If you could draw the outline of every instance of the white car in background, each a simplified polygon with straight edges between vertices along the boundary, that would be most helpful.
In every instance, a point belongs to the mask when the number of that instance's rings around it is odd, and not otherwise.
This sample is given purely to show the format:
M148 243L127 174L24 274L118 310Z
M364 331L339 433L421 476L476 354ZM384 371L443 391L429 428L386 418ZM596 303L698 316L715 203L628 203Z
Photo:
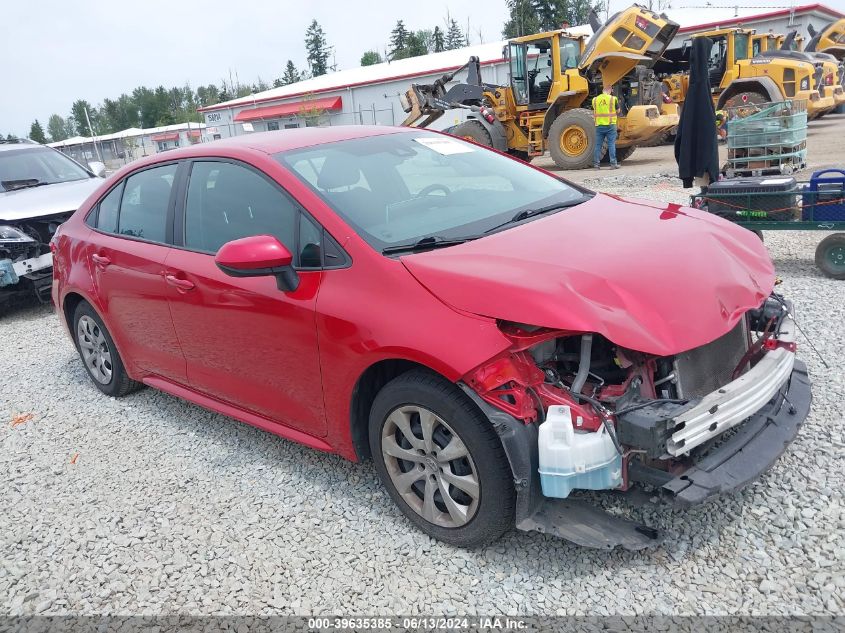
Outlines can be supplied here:
M15 295L33 293L42 301L49 301L52 278L52 258L49 243L57 227L68 218L101 183L106 168L101 162L91 162L86 168L57 150L26 140L0 141L0 307Z

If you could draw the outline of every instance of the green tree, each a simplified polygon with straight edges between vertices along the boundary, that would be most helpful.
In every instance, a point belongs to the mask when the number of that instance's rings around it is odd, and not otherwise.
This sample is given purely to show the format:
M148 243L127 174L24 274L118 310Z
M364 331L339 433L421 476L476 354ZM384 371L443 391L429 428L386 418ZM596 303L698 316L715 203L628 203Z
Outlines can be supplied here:
M407 41L407 57L412 57L426 55L429 51L429 41L431 38L431 31L424 30L420 30L415 32L409 33Z
M457 23L454 19L449 19L449 24L445 39L445 46L446 50L452 50L464 47L466 44L466 39L463 33Z
M72 115L65 119L65 137L69 138L77 134L76 129L76 123Z
M408 38L409 34L404 24L403 20L399 19L396 24L390 35L391 50L389 55L390 59L401 59L407 57Z
M54 114L49 117L47 125L47 131L52 141L55 142L64 140L68 138L66 121L59 114Z
M288 60L282 77L275 80L274 83L274 87L284 86L298 82L302 79L301 74L297 69L292 60Z
M362 56L360 62L361 66L368 66L380 63L382 63L382 58L378 51L371 50L365 52Z
M512 38L535 33L540 32L540 21L534 5L530 0L507 0L509 12L509 18L503 28L503 36L506 38Z
M29 136L30 139L38 143L44 144L47 143L47 139L45 135L44 130L40 122L36 119L31 125Z
M307 54L307 60L312 76L318 76L326 74L328 67L328 62L330 51L324 32L318 22L314 19L306 31L305 39L305 43Z
M432 52L441 52L445 50L445 38L443 32L439 26L435 26L432 33Z
M90 103L83 99L79 99L74 102L71 107L71 113L76 125L76 130L79 135L91 137L95 134L93 129L97 129L97 111L92 107Z

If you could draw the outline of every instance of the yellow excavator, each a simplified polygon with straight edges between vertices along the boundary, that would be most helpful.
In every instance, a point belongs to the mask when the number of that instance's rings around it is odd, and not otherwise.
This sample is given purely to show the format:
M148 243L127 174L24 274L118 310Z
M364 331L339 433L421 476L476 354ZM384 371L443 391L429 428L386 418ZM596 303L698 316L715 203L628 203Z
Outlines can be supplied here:
M818 70L812 59L787 57L764 54L753 57L752 39L755 31L739 28L723 28L695 34L691 38L709 37L714 43L708 64L714 104L718 110L748 103L760 103L780 101L787 99L806 100L809 118L815 118L833 109L836 105L833 96L821 97L817 86L822 71ZM683 104L688 86L688 63L692 39L685 41L682 47L666 51L664 58L655 68L662 75L669 95L675 103ZM764 39L757 41L768 42Z
M602 27L594 14L590 19L595 31L590 38L563 30L546 32L509 40L505 49L510 71L509 86L482 82L479 59L473 58L464 66L443 76L432 84L413 84L401 99L407 116L403 126L426 127L452 109L466 109L467 121L449 129L451 133L528 160L548 150L556 164L563 169L580 169L593 165L596 134L590 99L601 92L604 82L612 84L620 103L618 123L617 160L628 158L638 144L677 126L679 117L676 106L663 97L663 89L650 67L662 54L677 32L679 25L641 6L635 5L614 15ZM447 87L457 73L468 70L467 80Z

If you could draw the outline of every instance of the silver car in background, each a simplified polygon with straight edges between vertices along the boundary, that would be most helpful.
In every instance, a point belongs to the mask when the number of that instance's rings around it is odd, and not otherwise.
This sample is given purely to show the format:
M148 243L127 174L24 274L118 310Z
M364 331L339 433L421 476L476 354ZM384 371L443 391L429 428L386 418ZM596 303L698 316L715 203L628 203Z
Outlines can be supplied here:
M33 293L42 301L49 301L52 278L52 258L49 243L58 225L65 221L101 183L106 167L101 163L93 162L86 168L57 150L26 140L0 141L0 307L15 295Z

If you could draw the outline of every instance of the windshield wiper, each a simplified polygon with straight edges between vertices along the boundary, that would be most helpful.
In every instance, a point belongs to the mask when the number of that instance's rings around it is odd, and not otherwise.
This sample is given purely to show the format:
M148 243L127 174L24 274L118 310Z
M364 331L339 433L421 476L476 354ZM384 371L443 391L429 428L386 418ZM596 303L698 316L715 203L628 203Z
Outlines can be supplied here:
M36 187L49 184L51 184L34 178L32 179L28 179L8 180L0 182L4 189L9 191L13 190Z
M382 254L392 254L406 252L413 252L457 245L477 238L480 236L468 236L452 239L448 239L437 236L426 236L414 242L410 243L387 247L382 250Z
M508 220L485 231L485 234L491 233L507 225L517 223L532 217L553 211L577 206L589 200L592 196L584 196L578 199L554 203L544 206L532 209L525 209L521 210Z

